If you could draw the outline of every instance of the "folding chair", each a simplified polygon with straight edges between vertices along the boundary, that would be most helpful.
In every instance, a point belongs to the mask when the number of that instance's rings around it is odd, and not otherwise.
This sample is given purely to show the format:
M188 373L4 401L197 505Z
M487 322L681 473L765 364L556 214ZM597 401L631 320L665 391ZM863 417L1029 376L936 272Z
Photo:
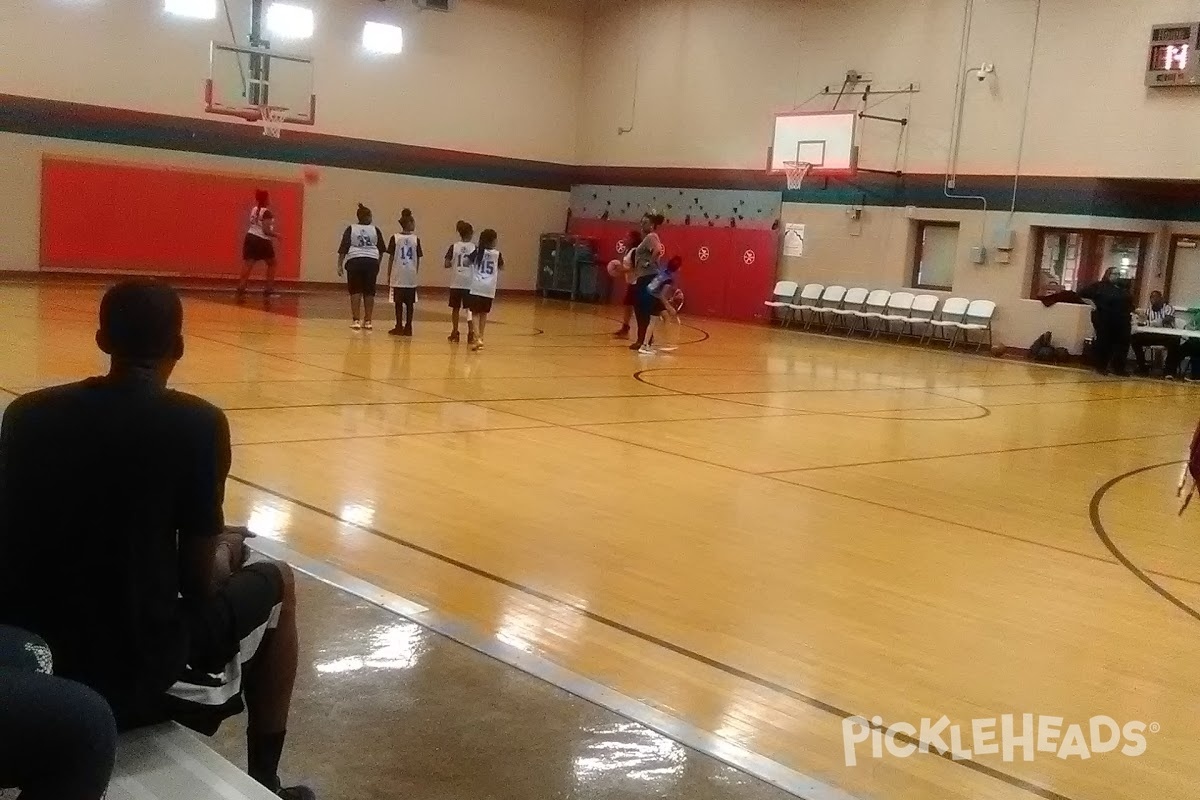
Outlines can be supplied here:
M849 333L855 311L861 311L869 293L866 288L856 287L848 290L843 300L841 308L829 309L829 313L832 315L829 321L828 329L832 330L838 320L842 321Z
M970 344L970 333L975 332L986 333L986 343L989 349L992 345L992 330L991 325L996 306L995 302L988 300L973 300L969 305L963 320L955 325L954 338L951 343L952 348L957 341L958 332L962 331L964 343ZM980 351L985 343L983 335L976 344L976 352Z
M806 321L805 330L809 325L811 320L805 320L805 311L810 315L815 315L819 308L819 301L825 288L822 284L810 283L804 286L799 295L800 303L788 303L788 307L793 310L793 320L798 312L802 321Z
M857 320L863 320L863 330L869 334L871 333L871 320L881 318L886 309L891 294L889 290L876 289L870 292L861 311L852 312L851 326L847 334L853 334Z
M936 310L940 299L934 295L917 295L913 302L911 313L905 321L908 328L908 335L917 336L919 340L923 340L930 327L930 322L936 317Z
M891 294L884 312L880 316L874 335L878 336L881 331L890 333L893 323L900 323L900 331L896 337L898 342L904 330L904 323L906 323L911 312L915 297L913 293L905 291L901 291Z
M816 312L816 316L821 320L824 325L823 330L827 331L829 326L828 319L832 319L832 311L835 309L840 309L843 300L847 291L845 287L836 285L827 287L822 294L819 307Z
M772 319L777 309L790 309L789 305L799 288L797 281L778 281L772 292L772 299L764 302L764 306L771 308ZM780 315L781 326L785 326L788 321L788 315Z
M969 299L958 297L952 297L945 301L938 319L929 320L927 341L932 342L938 332L943 331L954 330L954 336L946 336L952 347L957 334L956 326L962 322L970 304Z

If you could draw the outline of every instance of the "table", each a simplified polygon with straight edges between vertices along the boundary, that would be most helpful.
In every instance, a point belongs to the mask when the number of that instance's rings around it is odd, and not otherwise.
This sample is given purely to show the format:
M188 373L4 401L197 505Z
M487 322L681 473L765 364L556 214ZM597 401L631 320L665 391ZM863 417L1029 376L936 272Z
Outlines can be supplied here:
M1190 330L1174 328L1157 327L1138 325L1134 325L1132 329L1132 334L1157 334L1175 336L1183 340L1200 338L1200 330Z

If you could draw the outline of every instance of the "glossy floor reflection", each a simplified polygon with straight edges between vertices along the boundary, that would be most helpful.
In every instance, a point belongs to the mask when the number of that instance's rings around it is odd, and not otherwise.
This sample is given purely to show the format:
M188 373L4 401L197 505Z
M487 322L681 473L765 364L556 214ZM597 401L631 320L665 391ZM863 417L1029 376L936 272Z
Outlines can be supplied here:
M791 796L652 731L332 587L302 575L298 583L302 630L301 666L284 767L286 776L310 781L322 800L487 800L687 798L691 800L783 800ZM244 718L229 722L210 743L234 763L244 764Z

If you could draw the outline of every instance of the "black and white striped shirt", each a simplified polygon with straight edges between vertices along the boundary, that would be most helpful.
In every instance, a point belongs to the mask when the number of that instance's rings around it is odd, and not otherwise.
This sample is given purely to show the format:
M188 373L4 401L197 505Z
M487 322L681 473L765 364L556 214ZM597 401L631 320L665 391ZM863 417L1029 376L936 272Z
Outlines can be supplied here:
M1173 327L1173 319L1175 316L1175 311L1170 304L1165 303L1156 310L1151 306L1146 309L1146 321L1148 325L1158 327ZM1171 320L1171 324L1168 324L1168 320Z

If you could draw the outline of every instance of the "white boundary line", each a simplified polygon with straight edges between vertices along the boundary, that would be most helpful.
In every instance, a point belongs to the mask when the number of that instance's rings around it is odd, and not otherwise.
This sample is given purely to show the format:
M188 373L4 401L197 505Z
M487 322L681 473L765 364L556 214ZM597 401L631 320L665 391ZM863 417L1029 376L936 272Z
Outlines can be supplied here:
M683 745L737 769L804 800L859 800L855 796L732 743L713 734L557 665L542 657L507 644L492 636L484 635L423 606L353 576L324 562L307 557L272 539L254 538L247 544L264 555L286 562L299 571L398 615L474 650L542 680L558 688L642 725Z

